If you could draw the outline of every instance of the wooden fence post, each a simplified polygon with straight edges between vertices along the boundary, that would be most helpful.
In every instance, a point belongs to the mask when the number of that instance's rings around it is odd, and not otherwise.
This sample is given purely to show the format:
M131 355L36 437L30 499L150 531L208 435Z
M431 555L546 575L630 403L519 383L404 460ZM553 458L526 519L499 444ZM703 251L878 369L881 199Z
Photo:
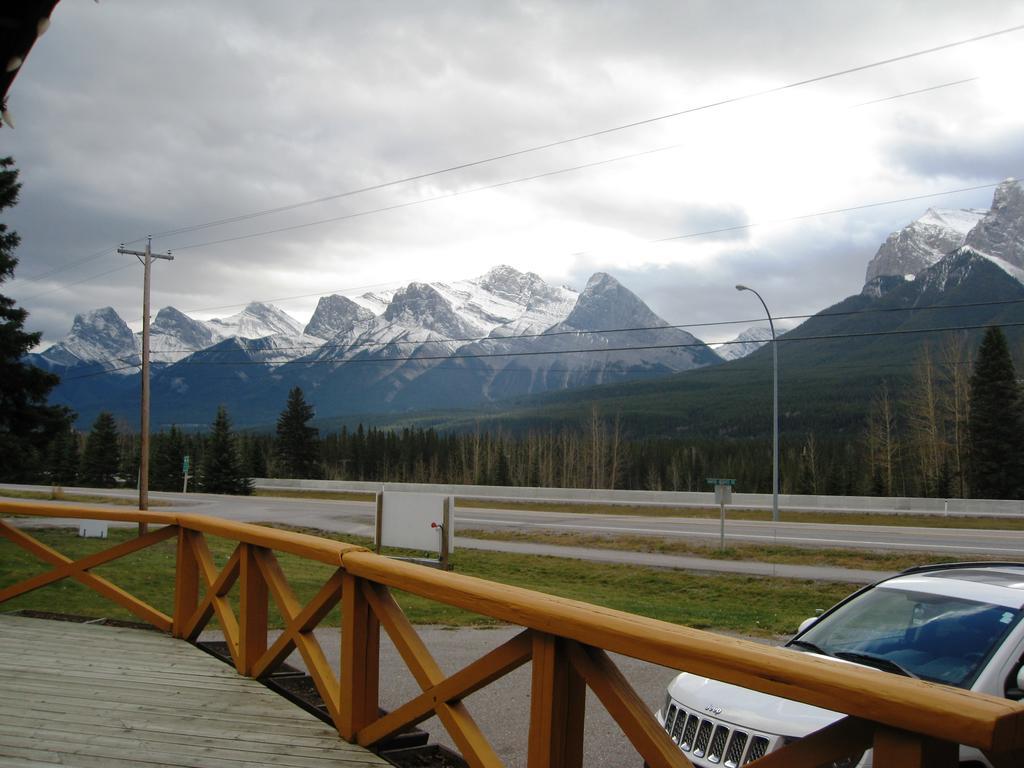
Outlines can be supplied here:
M361 580L348 574L343 574L341 635L340 688L341 695L340 721L336 725L343 739L355 743L358 731L379 717L379 657L380 627L362 591Z
M240 555L240 594L239 673L251 677L254 666L267 649L268 613L268 590L266 581L256 559L254 545L242 544Z
M873 765L877 768L956 768L959 761L959 749L957 744L895 729L878 726L875 731L873 746Z
M185 627L198 608L199 566L190 541L191 532L183 527L179 527L178 532L176 562L174 604L172 633L175 638L185 638Z
M533 666L528 754L528 768L581 768L583 761L583 734L586 688L583 680L569 661L564 641L552 635L536 633L533 642Z

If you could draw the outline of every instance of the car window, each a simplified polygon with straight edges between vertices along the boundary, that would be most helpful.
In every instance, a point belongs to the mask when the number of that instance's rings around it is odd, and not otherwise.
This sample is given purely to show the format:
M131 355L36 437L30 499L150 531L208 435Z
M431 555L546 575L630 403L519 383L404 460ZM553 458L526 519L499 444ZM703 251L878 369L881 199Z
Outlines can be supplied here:
M1020 618L1020 611L1014 608L958 598L883 587L878 587L861 594L824 617L799 636L799 640L814 645L828 655L859 654L886 660L922 679L964 687L970 687L985 662Z

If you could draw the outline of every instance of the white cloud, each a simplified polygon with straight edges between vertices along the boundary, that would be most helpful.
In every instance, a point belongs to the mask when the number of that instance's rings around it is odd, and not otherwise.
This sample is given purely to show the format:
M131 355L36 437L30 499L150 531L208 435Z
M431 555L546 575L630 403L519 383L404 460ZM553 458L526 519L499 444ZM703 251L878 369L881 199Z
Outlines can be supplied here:
M124 264L111 247L139 236L339 193L750 93L1021 23L1011 3L988 1L731 2L718 0L488 4L353 3L228 0L167 5L108 0L99 5L64 0L20 75L9 100L20 127L3 135L23 174L22 203L8 218L22 236L20 279L3 287L32 312L31 322L51 340L65 333L75 312L109 303L130 321L138 317L140 270L131 266L79 285L68 285ZM156 239L161 250L334 218L673 145L671 150L443 200L178 253L156 271L153 305L197 309L406 281L470 277L499 262L581 286L596 268L612 271L671 322L741 316L748 308L731 291L737 279L769 286L780 313L814 311L860 289L865 263L884 236L933 205L988 205L990 191L659 244L659 238L950 189L1022 173L1024 112L1015 93L1024 50L1018 33L402 185L210 229ZM107 248L106 254L35 283L25 279ZM853 105L967 78L973 82L859 107ZM281 303L296 316L309 315L317 300L310 296Z

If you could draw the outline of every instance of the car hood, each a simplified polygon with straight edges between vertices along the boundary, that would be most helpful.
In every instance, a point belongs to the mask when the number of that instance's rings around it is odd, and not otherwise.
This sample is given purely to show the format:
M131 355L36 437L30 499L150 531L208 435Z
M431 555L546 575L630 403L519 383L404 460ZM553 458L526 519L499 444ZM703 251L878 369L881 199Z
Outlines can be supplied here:
M698 715L711 716L741 729L769 734L803 737L832 723L845 716L840 713L740 687L704 677L682 673L669 684L668 690L673 699Z

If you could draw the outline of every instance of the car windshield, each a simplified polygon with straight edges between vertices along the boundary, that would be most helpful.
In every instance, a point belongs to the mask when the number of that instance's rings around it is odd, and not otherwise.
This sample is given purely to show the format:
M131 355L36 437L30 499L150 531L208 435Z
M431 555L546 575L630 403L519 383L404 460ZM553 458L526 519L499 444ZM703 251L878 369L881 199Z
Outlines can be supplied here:
M856 597L821 619L788 644L792 647L819 652L892 671L899 671L926 680L962 687L969 687L992 652L1020 618L1021 611L1013 608L958 598L883 587L877 587Z

